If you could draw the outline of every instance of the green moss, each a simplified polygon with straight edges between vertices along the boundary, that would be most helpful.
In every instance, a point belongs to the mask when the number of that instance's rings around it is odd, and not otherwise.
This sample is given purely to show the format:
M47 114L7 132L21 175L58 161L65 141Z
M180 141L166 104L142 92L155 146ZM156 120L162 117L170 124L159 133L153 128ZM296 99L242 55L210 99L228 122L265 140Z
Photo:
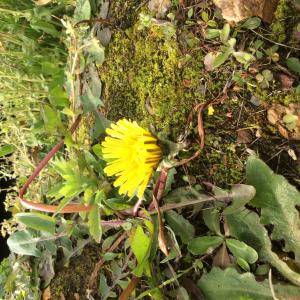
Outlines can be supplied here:
M65 299L75 299L74 294L77 293L80 295L80 299L85 299L86 295L86 290L90 274L91 274L97 261L99 260L99 249L95 246L91 245L83 249L83 253L79 256L71 259L69 267L65 267L60 271L56 272L56 275L52 281L50 285L51 295L51 300L58 300L62 299L60 294L64 294Z
M292 4L290 0L279 0L279 2L277 8L275 12L274 20L271 26L273 35L273 39L277 41L278 42L283 43L289 41L291 32L292 32L293 24L294 22L292 17L295 15L295 11Z
M130 27L134 24L138 17L139 11L141 6L144 1L142 0L115 0L111 2L110 7L110 11L109 18L111 18L115 27L123 30Z
M203 58L201 50L197 50L195 57L190 57L189 61L181 62L185 59L178 47L175 36L165 36L164 26L155 25L138 31L139 23L125 32L119 31L114 33L112 42L108 48L105 64L100 70L100 76L104 84L103 96L109 118L116 120L125 117L137 120L144 125L154 124L157 129L161 130L175 138L185 125L187 116L194 105L204 100L202 92L199 88L203 70Z

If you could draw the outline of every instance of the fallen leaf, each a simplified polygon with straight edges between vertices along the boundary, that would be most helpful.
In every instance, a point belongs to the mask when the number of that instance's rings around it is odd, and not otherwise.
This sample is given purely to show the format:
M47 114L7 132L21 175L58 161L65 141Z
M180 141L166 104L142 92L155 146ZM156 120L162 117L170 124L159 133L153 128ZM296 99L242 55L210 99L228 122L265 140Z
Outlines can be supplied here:
M206 54L204 58L204 62L205 68L207 71L211 71L213 68L213 63L217 55L218 54L212 54L214 53L210 52Z
M252 137L251 132L249 129L241 129L237 130L237 143L240 144L247 144L251 142L252 141Z
M42 300L50 300L51 298L51 293L50 286L49 286L43 291L42 296Z
M230 258L229 254L228 253L227 248L225 243L223 243L221 247L217 252L213 259L213 261L212 265L218 267L223 268L221 269L225 269L228 267L232 264Z
M289 150L287 151L290 157L295 161L297 161L297 156L294 150L290 148L291 149L287 149Z
M267 116L269 123L277 127L280 134L285 138L291 140L300 140L300 104L296 103L290 103L287 107L280 104L275 104L270 107L267 112Z
M284 90L288 90L292 88L294 81L294 79L292 77L282 73L279 74L279 78L281 85L281 86Z
M167 11L171 6L171 1L169 0L150 0L148 7L151 12L156 13L156 18L158 18L160 19L164 17Z

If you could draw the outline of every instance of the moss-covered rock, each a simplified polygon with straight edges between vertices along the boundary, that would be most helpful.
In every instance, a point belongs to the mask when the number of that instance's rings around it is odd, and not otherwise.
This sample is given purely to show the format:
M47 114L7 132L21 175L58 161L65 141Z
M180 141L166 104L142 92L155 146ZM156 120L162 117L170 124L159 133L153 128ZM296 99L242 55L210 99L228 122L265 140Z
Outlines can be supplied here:
M125 31L115 31L112 40L107 50L106 60L100 70L100 76L104 84L103 98L109 118L115 120L123 117L130 118L140 121L144 125L153 124L157 129L165 132L175 139L185 126L188 114L195 105L204 101L203 82L206 76L206 72L203 66L203 54L200 48L194 48L191 55L188 48L183 54L178 44L173 25L167 22L160 23L154 22L149 27L141 29L141 23L139 22ZM209 92L215 92L223 88L228 77L222 75L217 81L207 80Z
M272 24L271 24L273 39L280 43L285 43L292 44L294 41L292 37L293 28L296 23L298 18L299 22L299 14L295 8L294 3L290 0L279 0L279 1Z

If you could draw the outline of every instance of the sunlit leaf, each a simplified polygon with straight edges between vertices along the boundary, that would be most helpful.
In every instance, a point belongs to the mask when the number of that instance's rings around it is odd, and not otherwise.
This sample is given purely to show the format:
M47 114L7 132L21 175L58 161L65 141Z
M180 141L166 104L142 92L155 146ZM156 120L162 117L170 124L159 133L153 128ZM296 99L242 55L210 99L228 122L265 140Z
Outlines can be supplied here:
M56 222L54 218L44 214L31 212L32 213L27 212L29 213L19 213L15 215L15 216L17 220L25 225L30 228L37 230L49 232L52 234L56 233L55 232L55 228Z

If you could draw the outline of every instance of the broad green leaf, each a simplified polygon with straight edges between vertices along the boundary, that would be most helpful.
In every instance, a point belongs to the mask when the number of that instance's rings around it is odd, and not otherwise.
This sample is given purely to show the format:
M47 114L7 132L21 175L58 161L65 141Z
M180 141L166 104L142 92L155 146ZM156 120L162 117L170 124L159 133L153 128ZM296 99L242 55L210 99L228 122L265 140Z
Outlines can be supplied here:
M217 29L209 28L206 30L205 37L207 39L213 39L220 36L221 30Z
M98 205L95 205L88 215L88 221L89 231L91 235L95 240L98 243L100 243L101 238L102 234L102 231L100 219L100 210Z
M168 224L169 225L176 235L180 236L181 239L184 244L186 244L193 238L195 234L195 230L193 225L186 219L184 217L173 210L172 210L165 213L165 217Z
M50 90L49 95L49 99L51 104L55 106L62 107L66 107L69 105L69 101L68 97L66 93L62 88L61 86L56 86Z
M286 60L286 65L287 63L288 68L296 73L300 74L300 62L298 58L294 57L291 57Z
M244 270L248 272L250 272L250 267L247 261L239 257L236 259L236 263Z
M220 228L220 213L218 209L214 208L210 209L207 209L202 211L204 221L206 226L214 233L215 233L220 236L222 236Z
M75 12L74 10L74 20L75 22L79 22L83 20L89 20L91 15L91 8L90 1L88 0L77 0Z
M189 252L190 252L195 255L201 255L206 254L209 250L213 250L221 245L223 241L223 238L218 236L204 236L202 237L198 237L193 239L189 242L188 247Z
M164 195L168 194L172 189L172 184L176 183L175 182L175 176L177 173L176 168L172 168L168 170L168 171L165 187L164 191Z
M213 70L214 69L220 66L229 58L230 52L228 51L220 53L214 58L212 65Z
M168 203L172 203L187 202L199 198L203 197L203 199L207 198L207 195L201 194L200 194L198 190L197 190L193 187L188 186L186 187L180 187L176 189L173 189L168 195L164 197L164 202Z
M111 121L109 120L97 111L94 111L95 123L93 130L92 137L94 140L99 138L101 135L105 134L106 129L111 126Z
M225 214L232 213L233 213L243 206L251 201L254 197L256 192L254 187L250 185L240 184L235 184L237 185L233 185L232 190L231 188L232 201L231 205L227 207L224 211Z
M133 233L131 237L131 247L134 254L137 259L137 264L138 262L136 269L134 270L134 274L139 277L145 272L143 271L147 272L148 271L144 268L148 268L149 264L148 260L151 243L151 239L150 238L143 230L142 226L138 225L133 231L132 233Z
M42 231L46 231L52 234L55 234L55 228L56 222L54 218L44 214L31 212L33 213L20 213L16 214L16 219L28 227L33 229Z
M88 87L87 88L85 94L80 97L83 107L83 109L84 113L91 112L97 110L98 106L103 105L103 103L100 98L94 96L92 93L91 89Z
M1 157L11 154L16 150L15 146L7 144L8 145L4 145L0 147L0 157Z
M95 153L98 158L103 159L102 147L101 144L96 144L92 146L92 149L94 153Z
M41 255L41 251L36 247L39 239L34 237L31 232L24 230L26 231L19 231L15 232L8 238L7 243L11 251L17 254L22 255L28 255L38 257L42 256Z
M245 243L241 241L234 239L226 239L226 244L231 253L237 258L241 258L245 260L247 262L251 264L255 263L256 262L258 258L258 254L257 253L253 248L249 246Z
M97 64L102 64L104 61L105 52L103 51L105 50L103 46L101 46L99 42L96 38L93 38L87 42L88 46L84 49Z
M230 32L230 25L227 23L226 23L220 33L220 39L222 43L226 43L229 38Z
M248 19L240 25L243 28L250 29L254 29L258 28L261 24L261 19L257 17L253 17Z
M197 284L207 300L218 300L222 299L239 300L274 300L270 289L268 280L261 282L257 282L253 274L249 273L239 274L234 268L226 268L224 271L218 268L213 268L210 272L202 276ZM300 288L289 285L273 284L276 296L279 299L298 299L300 292Z
M300 274L297 273L290 269L288 265L284 262L272 251L272 247L271 242L268 236L268 232L260 222L259 217L256 213L249 210L245 208L241 208L240 210L233 214L225 215L225 219L229 229L231 236L239 240L244 242L248 245L254 248L258 253L260 260L268 262L272 265L285 277L293 283L300 286Z
M294 251L297 260L300 260L300 222L299 213L295 206L300 204L300 194L295 187L290 184L283 176L277 175L261 160L253 156L248 159L246 169L247 179L247 183L253 185L256 190L256 194L252 202L252 204L261 209L261 223L274 225L271 238L275 240L279 240L283 239L285 242L285 251Z
M60 116L59 112L48 105L44 105L43 110L43 117L46 127L47 127L52 130L59 128L62 125Z
M248 64L254 61L255 61L255 57L251 54L243 51L237 51L232 53L234 57L235 57L237 61L245 65L246 64Z

